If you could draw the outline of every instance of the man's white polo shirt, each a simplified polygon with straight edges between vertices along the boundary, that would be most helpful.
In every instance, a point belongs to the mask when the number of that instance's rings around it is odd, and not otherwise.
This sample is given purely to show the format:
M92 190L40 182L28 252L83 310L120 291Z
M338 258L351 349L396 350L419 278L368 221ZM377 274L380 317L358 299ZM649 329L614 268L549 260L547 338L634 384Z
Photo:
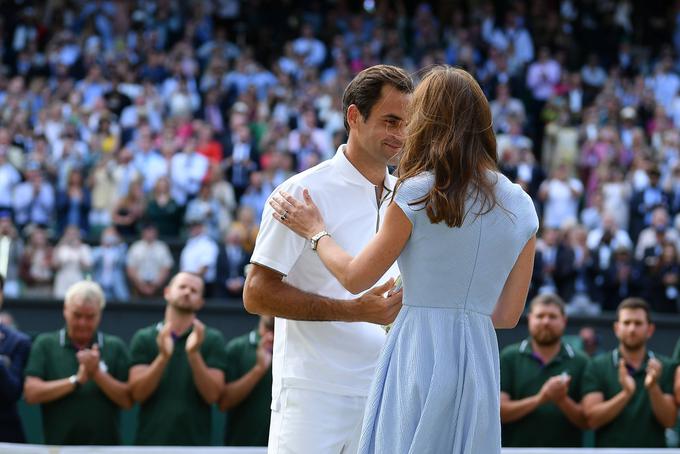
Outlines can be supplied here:
M385 340L385 331L377 324L363 323L298 321L276 318L273 363L273 409L277 409L280 389L290 387L316 390L350 396L367 396L379 353ZM337 243L351 255L356 256L375 235L389 204L396 179L387 173L380 202L376 198L375 186L362 175L346 158L343 144L333 158L290 178L274 191L284 190L301 200L303 188L309 189L312 198L321 211L327 229ZM272 218L272 210L267 202L263 215L261 227L251 261L283 274L287 283L303 291L337 299L351 299L355 297L340 284L325 267L316 253L312 251L309 242ZM379 283L398 275L396 263Z

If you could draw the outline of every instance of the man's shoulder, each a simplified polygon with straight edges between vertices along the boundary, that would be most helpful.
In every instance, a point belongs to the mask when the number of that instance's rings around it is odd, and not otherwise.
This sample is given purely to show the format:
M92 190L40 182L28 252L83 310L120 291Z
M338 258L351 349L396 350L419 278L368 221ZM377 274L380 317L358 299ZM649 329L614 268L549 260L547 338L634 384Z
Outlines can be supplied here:
M112 334L102 333L104 340L105 346L102 348L110 347L114 347L118 349L126 349L126 344L121 338L117 336Z
M228 341L225 348L229 352L240 351L247 347L250 343L250 333L248 333L235 337Z
M502 349L500 355L502 359L509 359L514 358L520 355L524 341L508 345Z
M205 333L206 339L218 340L223 342L223 337L222 333L218 329L206 326L205 329Z
M155 342L157 336L158 328L159 323L156 323L149 326L144 327L135 332L133 336L133 341L143 341L151 339Z
M38 334L33 343L34 346L43 345L47 345L58 344L60 339L61 331L57 330L58 331L52 331Z
M328 182L328 177L333 174L332 158L320 163L313 167L292 176L286 180L280 185L280 189L289 190L295 188L299 188L304 187L309 188L315 185L321 185Z
M11 339L12 345L19 346L23 344L30 347L31 343L30 337L24 333L13 328L0 324L0 333L6 338Z

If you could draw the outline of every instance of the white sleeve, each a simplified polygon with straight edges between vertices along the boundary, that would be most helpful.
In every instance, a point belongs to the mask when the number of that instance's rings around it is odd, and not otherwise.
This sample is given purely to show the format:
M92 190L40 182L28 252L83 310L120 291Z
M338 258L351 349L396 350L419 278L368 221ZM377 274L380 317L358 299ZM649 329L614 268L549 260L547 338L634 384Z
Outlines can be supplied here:
M274 270L284 275L288 274L295 264L305 248L306 240L272 217L273 210L269 203L270 196L265 204L260 228L253 253L250 261ZM302 187L285 181L281 186L274 190L272 194L277 194L281 189L297 198L302 200Z

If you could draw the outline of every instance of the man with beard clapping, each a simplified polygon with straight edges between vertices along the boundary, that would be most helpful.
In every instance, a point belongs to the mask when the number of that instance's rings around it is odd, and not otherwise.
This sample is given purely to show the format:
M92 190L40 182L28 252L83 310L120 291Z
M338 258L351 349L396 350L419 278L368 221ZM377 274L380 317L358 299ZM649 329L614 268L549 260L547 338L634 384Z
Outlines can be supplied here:
M629 298L622 301L617 310L617 319L613 327L619 343L618 347L593 359L584 373L583 388L583 407L589 426L595 430L595 447L633 447L666 448L664 429L675 426L677 409L673 395L673 377L674 369L670 361L647 348L647 343L654 331L654 325L650 319L649 305L643 300L638 298Z
M500 356L501 388L501 414L503 447L580 447L582 442L582 429L587 427L581 404L581 378L588 362L587 356L561 341L567 322L563 301L555 294L541 294L531 301L528 316L529 337L520 343L505 347Z

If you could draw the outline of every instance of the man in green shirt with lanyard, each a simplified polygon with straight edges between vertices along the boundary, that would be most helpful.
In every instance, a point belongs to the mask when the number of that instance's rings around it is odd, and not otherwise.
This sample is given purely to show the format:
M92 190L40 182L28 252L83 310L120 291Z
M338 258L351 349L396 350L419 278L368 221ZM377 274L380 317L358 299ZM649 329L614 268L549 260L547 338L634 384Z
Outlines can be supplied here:
M587 356L561 341L567 322L563 301L555 294L541 294L531 301L528 317L529 338L518 344L510 345L503 350L500 357L501 387L501 420L503 424L502 442L504 447L580 447L582 443L582 429L587 426L580 403L581 397L581 379L588 361Z
M97 331L105 303L103 291L98 284L88 281L82 281L73 285L66 294L63 311L66 327L58 331L41 334L33 344L25 371L24 398L30 404L41 404L44 437L47 444L56 445L120 445L120 408L130 408L132 403L127 382L129 359L125 345L119 338Z
M225 446L267 446L271 414L272 384L271 364L274 335L274 317L261 315L258 329L230 341L226 347L227 365L226 383L220 401L220 410L229 410L225 439Z
M674 368L669 360L658 355L647 348L647 341L654 333L654 325L651 321L649 307L643 299L629 298L622 301L617 310L617 320L614 324L614 330L619 342L618 348L600 355L591 361L584 374L583 387L583 407L589 426L595 430L595 447L637 447L666 448L665 428L673 427L676 421L677 407L672 393Z
M141 404L136 441L140 445L168 445L191 446L211 445L211 405L217 402L224 384L225 357L223 336L217 331L207 327L195 316L203 304L203 280L197 275L181 271L172 279L163 292L167 302L164 321L138 331L131 341L131 353L130 386L133 399Z

